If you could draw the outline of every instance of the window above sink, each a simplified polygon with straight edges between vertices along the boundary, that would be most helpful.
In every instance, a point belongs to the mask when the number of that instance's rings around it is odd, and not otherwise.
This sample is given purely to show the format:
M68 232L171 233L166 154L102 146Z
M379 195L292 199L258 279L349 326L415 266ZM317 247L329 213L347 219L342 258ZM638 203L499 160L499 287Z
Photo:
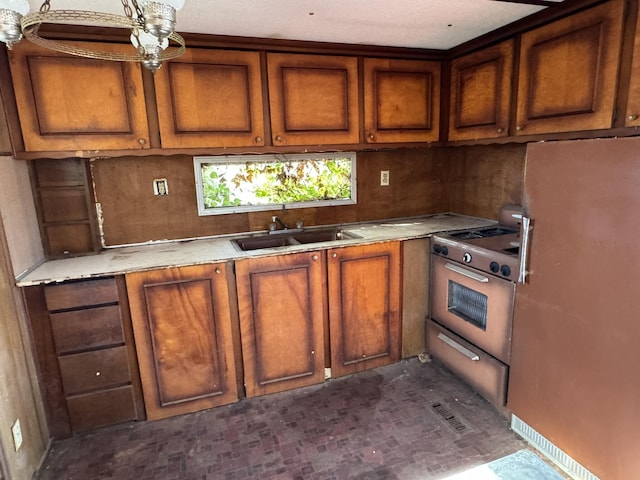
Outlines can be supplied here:
M196 182L199 216L235 213L262 210L277 210L285 208L298 208L356 204L356 155L353 151L331 154L318 154L254 155L211 157L194 157L194 167Z

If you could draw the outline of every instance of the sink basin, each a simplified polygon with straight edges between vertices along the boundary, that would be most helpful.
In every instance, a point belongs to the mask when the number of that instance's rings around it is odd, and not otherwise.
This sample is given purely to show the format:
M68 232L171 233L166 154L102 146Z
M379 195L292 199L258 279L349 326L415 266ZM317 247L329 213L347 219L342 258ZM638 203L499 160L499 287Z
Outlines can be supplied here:
M249 251L270 248L276 248L294 245L339 241L341 240L361 238L359 235L344 231L335 227L329 228L322 228L299 231L288 233L280 231L276 234L266 234L253 236L249 236L231 240L234 247L242 251Z
M248 251L267 248L273 248L286 246L296 244L291 242L291 237L282 235L275 236L273 235L260 235L262 236L246 237L232 240L233 244L243 251Z
M326 229L311 230L292 235L294 240L302 244L314 243L330 241L334 241L346 239L361 238L359 235L356 235L349 232L343 231L337 228L332 228Z

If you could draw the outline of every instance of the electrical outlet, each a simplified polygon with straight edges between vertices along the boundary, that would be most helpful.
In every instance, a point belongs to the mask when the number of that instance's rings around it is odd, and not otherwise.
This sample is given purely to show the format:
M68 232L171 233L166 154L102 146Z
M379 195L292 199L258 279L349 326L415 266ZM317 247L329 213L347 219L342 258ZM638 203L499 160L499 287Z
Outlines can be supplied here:
M22 432L21 429L20 421L21 420L17 419L11 428L12 432L15 449L16 453L19 450L23 442Z
M161 178L163 179L154 179L153 181L153 185L154 195L168 195L168 182L166 178Z
M380 172L380 185L383 186L389 186L390 182L390 180L389 171L384 171L384 170Z

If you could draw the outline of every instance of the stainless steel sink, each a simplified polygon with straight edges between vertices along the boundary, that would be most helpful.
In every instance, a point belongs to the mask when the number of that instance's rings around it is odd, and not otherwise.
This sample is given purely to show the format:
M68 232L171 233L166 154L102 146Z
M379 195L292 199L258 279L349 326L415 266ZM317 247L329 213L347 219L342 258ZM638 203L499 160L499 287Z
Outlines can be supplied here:
M337 241L361 238L359 235L345 231L336 227L319 228L289 233L285 231L279 231L275 234L262 234L243 237L231 240L234 247L242 251L250 251L269 248L277 248L295 245Z

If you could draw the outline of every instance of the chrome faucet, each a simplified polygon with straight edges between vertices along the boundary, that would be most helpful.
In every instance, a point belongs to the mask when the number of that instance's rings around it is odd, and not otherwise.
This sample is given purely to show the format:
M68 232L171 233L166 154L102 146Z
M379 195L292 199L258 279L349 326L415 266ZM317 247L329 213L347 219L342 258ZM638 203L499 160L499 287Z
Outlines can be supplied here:
M277 216L272 216L272 221L269 225L269 234L286 233L298 233L303 231L304 224L301 219L296 222L296 228L291 229ZM278 230L278 224L283 228L280 230Z
M283 228L281 229L287 230L288 226L277 216L272 216L272 223L270 224L270 230L276 230L278 224ZM275 228L271 228L272 226Z

